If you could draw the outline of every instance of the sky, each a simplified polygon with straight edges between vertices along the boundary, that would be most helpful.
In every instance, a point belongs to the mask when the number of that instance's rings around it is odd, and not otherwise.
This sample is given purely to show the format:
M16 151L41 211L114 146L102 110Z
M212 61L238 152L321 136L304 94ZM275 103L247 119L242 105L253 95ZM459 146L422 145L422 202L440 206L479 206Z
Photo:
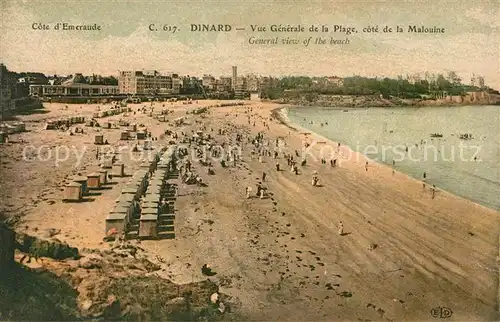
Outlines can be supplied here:
M215 76L230 75L232 65L238 66L238 74L333 76L394 76L426 72L435 73L456 71L467 84L473 73L484 76L487 85L500 90L500 0L490 1L426 1L386 1L352 0L348 1L250 0L139 1L57 0L0 0L0 60L10 71L37 71L49 74L70 74L78 72L85 74L117 75L119 70L154 70L201 76L209 73ZM303 25L308 30L311 25L325 25L332 29L333 24L358 28L358 33L347 36L341 33L289 33L251 32L250 25L269 26L273 24ZM48 24L51 28L62 22L73 24L97 24L103 26L101 31L32 30L32 23ZM258 38L295 38L301 40L299 45L252 45L247 42L251 36ZM231 24L232 32L190 32L190 24ZM349 45L302 45L305 39L318 37L350 40ZM446 28L444 34L414 34L406 32L409 25ZM403 27L405 33L363 33L362 28L379 25L380 31L385 25L395 29L396 25ZM151 23L160 29L165 24L178 26L179 32L148 31ZM235 28L246 28L242 32Z

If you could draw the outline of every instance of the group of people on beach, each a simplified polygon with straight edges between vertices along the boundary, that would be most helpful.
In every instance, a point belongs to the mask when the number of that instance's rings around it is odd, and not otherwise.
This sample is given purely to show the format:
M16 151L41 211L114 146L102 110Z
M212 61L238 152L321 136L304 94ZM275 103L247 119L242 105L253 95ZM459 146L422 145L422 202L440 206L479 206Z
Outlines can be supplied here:
M281 172L282 168L279 160L283 158L292 173L300 176L299 163L302 169L306 169L307 161L305 157L301 157L300 153L296 150L291 150L284 137L267 137L271 118L267 119L256 113L253 113L252 106L246 109L248 124L255 128L260 120L262 130L254 135L251 134L250 129L239 127L229 121L225 122L223 127L219 128L217 132L223 141L219 146L225 147L235 144L239 147L250 147L250 159L253 160L257 159L259 163L265 163L266 158L272 158L274 161L274 167L277 172ZM260 199L266 198L268 189L263 185L268 181L268 175L266 171L262 171L261 175L256 185L255 196ZM222 167L230 166L235 167L243 160L241 155L238 155L234 152L229 152L221 162ZM186 180L192 180L194 175L189 160L184 163L179 165L181 172ZM218 145L214 137L207 136L210 140L197 139L197 140L189 140L189 144L204 145L211 147ZM320 178L317 170L314 170L311 175L311 186L316 187L320 187ZM213 157L221 157L222 149L208 149ZM252 186L246 186L245 193L247 199L252 198L253 190ZM338 225L338 234L344 237L344 225L341 220ZM338 158L331 158L328 164L333 168L338 166ZM365 171L368 173L369 163L367 160L364 164ZM436 191L435 185L432 186L432 198L434 199ZM340 142L337 145L337 155L341 155L340 150ZM326 160L322 157L321 164L327 164ZM207 130L206 125L201 124L203 130ZM424 173L424 189L425 185L426 173ZM200 162L201 166L209 163ZM195 175L196 181L201 177ZM209 131L214 132L213 127ZM231 115L228 112L227 118Z

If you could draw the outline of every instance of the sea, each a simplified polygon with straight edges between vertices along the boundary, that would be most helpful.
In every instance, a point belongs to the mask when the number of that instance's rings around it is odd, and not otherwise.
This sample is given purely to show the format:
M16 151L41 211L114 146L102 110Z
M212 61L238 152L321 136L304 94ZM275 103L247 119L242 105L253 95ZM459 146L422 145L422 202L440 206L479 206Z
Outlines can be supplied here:
M386 164L417 179L422 180L425 171L427 183L490 208L500 211L500 106L457 106L452 107L433 107L353 108L345 109L317 107L289 107L285 109L286 115L291 122L334 141L348 146L354 151L361 152L372 160Z

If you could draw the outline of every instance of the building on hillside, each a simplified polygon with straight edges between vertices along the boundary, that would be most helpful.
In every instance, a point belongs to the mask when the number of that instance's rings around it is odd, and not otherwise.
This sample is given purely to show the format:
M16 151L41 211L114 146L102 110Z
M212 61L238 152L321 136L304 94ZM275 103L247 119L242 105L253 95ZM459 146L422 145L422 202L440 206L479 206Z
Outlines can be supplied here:
M216 81L215 86L215 90L218 92L222 93L223 92L231 92L232 90L232 78L230 77L221 77L217 80Z
M232 66L232 82L231 87L232 85L232 90L234 91L236 90L237 76L237 66Z
M181 89L180 93L192 95L193 94L201 94L203 91L202 80L197 78L196 77L187 75L188 76L184 76L180 79L181 81Z
M167 77L168 76L172 78L172 93L175 94L179 94L180 92L181 84L182 82L180 77L179 74L175 73L167 73Z
M260 87L259 80L259 78L255 75L250 75L246 77L247 81L247 87L248 91L253 92L258 92Z
M216 81L215 77L214 77L211 75L209 75L205 74L202 79L202 83L203 87L207 90L212 91L215 89Z
M180 90L180 80L177 74L162 75L158 72L153 70L154 71L120 71L118 82L119 93L123 94L142 95L161 95L178 94Z
M327 77L327 83L330 85L339 86L339 87L343 86L344 83L343 78L335 76L330 76L332 77Z
M237 78L236 82L235 91L234 89L235 98L247 98L250 96L247 87L247 81L245 77L240 77L238 78Z

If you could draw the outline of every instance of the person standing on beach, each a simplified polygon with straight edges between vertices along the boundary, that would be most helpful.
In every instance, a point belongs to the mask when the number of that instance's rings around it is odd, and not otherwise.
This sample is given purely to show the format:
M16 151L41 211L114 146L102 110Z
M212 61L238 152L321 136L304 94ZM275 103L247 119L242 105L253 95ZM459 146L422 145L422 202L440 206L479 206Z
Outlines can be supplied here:
M365 171L368 171L368 161L366 161L365 166Z
M266 172L263 172L262 175L262 182L265 182L266 174Z
M319 180L318 176L317 171L315 171L313 172L312 181L312 186L317 186Z
M258 197L261 193L261 189L262 189L260 181L258 184L257 182L257 192L256 194Z
M436 198L435 197L436 188L435 184L433 184L432 191L432 199Z
M280 165L277 161L276 166L276 170L279 171L280 171Z
M343 230L344 228L343 223L344 222L340 221L338 227L338 233L341 237L344 233Z
M249 199L250 197L251 189L252 191L251 187L246 187L246 198Z

